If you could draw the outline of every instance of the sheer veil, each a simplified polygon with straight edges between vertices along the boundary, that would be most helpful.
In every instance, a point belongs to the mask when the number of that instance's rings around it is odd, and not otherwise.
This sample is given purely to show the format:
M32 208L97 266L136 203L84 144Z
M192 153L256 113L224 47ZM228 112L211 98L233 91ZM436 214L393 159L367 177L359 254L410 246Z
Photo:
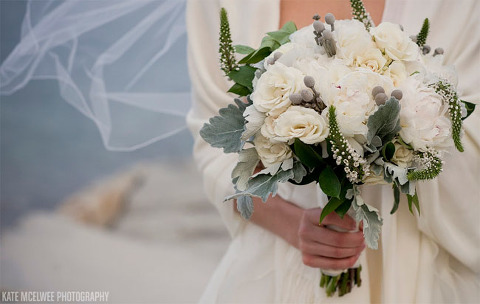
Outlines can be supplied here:
M190 105L190 85L186 60L185 0L118 0L86 1L30 0L28 4L22 26L20 42L0 67L0 94L12 94L26 86L31 80L49 79L58 81L60 94L63 99L95 123L99 130L105 147L110 150L123 151L134 150L174 134L186 128L185 117Z

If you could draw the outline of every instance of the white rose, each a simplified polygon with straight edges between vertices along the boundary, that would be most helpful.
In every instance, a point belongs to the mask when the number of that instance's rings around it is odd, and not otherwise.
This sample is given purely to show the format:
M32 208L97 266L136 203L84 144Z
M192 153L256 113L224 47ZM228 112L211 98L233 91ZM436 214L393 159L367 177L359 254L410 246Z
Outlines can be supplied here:
M277 116L284 112L291 104L289 97L291 94L300 92L304 88L303 81L304 76L301 72L294 68L286 66L280 63L275 63L259 78L255 89L251 96L254 105L257 110L272 116Z
M274 126L274 131L276 135L275 140L292 143L293 139L297 138L307 144L312 144L322 142L329 135L328 124L325 118L317 113L315 110L299 106L292 106L277 118L275 119Z
M265 120L264 119L264 123L261 128L261 134L265 137L273 141L275 141L274 139L276 135L275 136L274 128L274 124L275 118L271 116L267 116Z
M411 40L406 32L402 31L399 25L388 22L384 22L376 27L369 29L378 47L382 50L393 60L400 60L411 61L416 60L420 53L417 44Z
M278 164L288 159L292 158L293 153L288 145L282 142L273 142L266 138L260 134L257 134L254 139L254 145L256 150L263 165L268 168L273 165Z
M392 80L395 87L399 87L408 76L409 75L406 69L405 64L401 61L395 61L390 64L390 65L386 71L385 71L384 75L390 77Z
M328 106L333 105L336 107L337 119L342 133L347 137L352 137L360 135L366 137L368 129L366 124L369 116L375 111L377 107L372 95L372 89L376 86L382 86L388 94L393 90L393 83L389 78L367 70L359 70L346 75L335 84L325 96L324 101Z
M364 184L369 185L378 185L376 184L384 185L388 184L384 179L384 173L382 169L382 172L378 175L376 175L373 171L369 171L369 175L364 178L363 180Z
M363 51L358 53L354 58L354 65L358 67L363 67L368 69L374 72L381 73L384 67L388 60L384 57L379 49L375 47L368 47L370 48L363 49Z
M371 35L366 31L364 24L357 20L353 19L351 20L339 20L335 22L335 29L333 33L337 46L337 57L342 58L346 60L345 64L350 65L354 65L354 58L365 52L365 50L370 49L374 46Z
M392 157L392 161L400 167L405 168L407 168L411 166L413 159L413 151L405 146L398 142L394 142L395 150L394 156Z
M436 93L434 89L426 86L414 77L410 77L404 81L400 88L403 93L403 97L400 101L401 106L400 117L400 122L401 128L400 135L405 142L412 145L415 150L425 150L429 147L440 149L447 148L452 145L451 132L451 123L448 117L448 104L444 104L441 96Z

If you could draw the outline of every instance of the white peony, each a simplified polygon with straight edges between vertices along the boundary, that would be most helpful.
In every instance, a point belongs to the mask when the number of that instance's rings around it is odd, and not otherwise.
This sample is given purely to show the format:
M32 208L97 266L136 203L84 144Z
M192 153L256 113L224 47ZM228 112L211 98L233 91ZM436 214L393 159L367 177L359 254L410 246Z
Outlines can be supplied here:
M436 82L440 80L446 80L455 87L457 86L458 82L458 76L456 72L455 67L450 65L444 65L444 56L442 55L431 56L430 54L426 56L422 56L422 58L426 68L425 76L428 83L432 83Z
M324 100L328 106L333 105L336 107L337 119L342 133L347 137L352 137L360 135L366 137L368 131L367 122L368 118L377 108L376 104L371 93L374 86L382 86L389 95L393 88L393 83L389 78L365 69L349 73L339 80L335 85L331 87Z
M400 117L400 122L401 128L400 135L405 142L412 145L415 150L420 150L424 151L429 147L440 149L447 148L452 145L451 132L451 123L448 117L448 105L443 103L442 97L436 93L434 89L426 86L414 77L409 77L400 88L403 93L403 97L400 101L401 106Z
M254 139L254 145L256 150L263 165L268 168L273 165L279 164L288 159L291 159L293 154L289 146L282 142L273 142L266 138L260 134L257 134Z
M291 104L289 97L291 94L300 92L304 88L303 81L304 75L298 70L294 68L286 66L280 63L275 63L259 78L255 89L251 96L254 105L257 110L272 116L277 116L284 112Z
M312 33L314 32L313 23L309 25L302 28L291 34L289 38L292 43L295 43L303 46L309 48L315 49L318 51L322 51L323 48L317 45L315 41L315 35ZM325 26L327 26L326 23Z
M417 44L411 40L406 32L402 31L399 25L388 22L384 22L375 27L370 29L370 31L375 40L377 46L387 54L391 59L396 60L412 61L417 59L420 53Z
M322 116L318 114L315 110L299 106L292 106L277 118L275 119L274 124L275 140L291 143L296 137L307 144L319 143L325 140L329 133L327 120Z

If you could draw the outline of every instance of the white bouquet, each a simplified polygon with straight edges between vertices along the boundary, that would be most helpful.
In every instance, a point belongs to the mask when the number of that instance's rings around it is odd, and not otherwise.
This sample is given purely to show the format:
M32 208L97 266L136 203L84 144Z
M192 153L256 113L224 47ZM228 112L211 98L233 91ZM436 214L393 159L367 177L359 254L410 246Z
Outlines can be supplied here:
M420 206L415 187L416 181L435 178L442 170L442 155L451 147L463 152L461 140L462 122L474 109L473 104L460 100L456 91L457 77L454 67L443 65L443 50L437 47L433 52L426 42L429 26L426 18L418 35L409 36L400 25L387 22L374 26L360 1L352 0L353 20L336 20L332 14L326 14L324 24L316 14L312 25L298 30L290 21L279 31L267 33L258 49L232 44L226 11L222 9L220 40L221 68L234 83L229 91L247 99L235 99L235 103L221 110L219 116L211 118L201 131L201 136L214 147L223 148L225 153L239 153L239 160L231 175L237 192L225 200L236 199L239 212L248 219L253 211L252 195L265 201L277 192L277 184L284 181L302 185L316 181L329 199L322 212L319 222L332 211L343 217L348 211L358 223L363 222L363 231L367 246L376 249L382 223L378 210L363 201L358 186L364 184L388 184L392 185L395 201L391 214L397 210L401 192L407 196L411 213L414 205L420 214ZM360 285L360 269L356 268L337 273L324 272L321 285L330 297L338 289L340 296L350 291L354 284ZM247 55L237 63L235 53ZM259 166L261 171L254 173Z

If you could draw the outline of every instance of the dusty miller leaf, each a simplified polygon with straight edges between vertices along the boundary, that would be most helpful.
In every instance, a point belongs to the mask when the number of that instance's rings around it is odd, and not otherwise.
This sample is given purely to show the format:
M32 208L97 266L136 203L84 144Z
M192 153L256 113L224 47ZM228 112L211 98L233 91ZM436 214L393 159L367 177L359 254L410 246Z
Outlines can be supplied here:
M254 206L253 203L252 197L248 196L239 196L236 203L237 205L237 209L240 213L242 217L246 218L244 219L249 219L253 213Z
M250 105L245 109L244 114L245 118L247 122L245 126L245 130L243 134L242 133L242 138L243 140L247 140L254 135L260 130L264 123L266 117L265 113L260 112L256 109L254 105Z
M378 249L378 240L381 232L381 228L383 221L378 213L378 210L371 206L365 203L360 195L359 191L358 191L355 186L352 204L353 209L355 212L355 220L358 222L363 220L363 231L366 243L369 248L374 249Z
M240 151L239 155L239 159L237 164L233 170L231 177L235 181L237 189L241 191L245 190L247 187L248 181L252 175L256 167L260 160L255 148L244 149L244 150Z
M408 180L407 176L408 170L405 168L400 167L389 162L385 162L384 164L385 172L384 171L385 180L389 183L393 183L395 179L396 180L398 181L400 185L405 185L408 181Z
M391 140L401 129L400 124L400 119L399 115L400 111L400 105L397 99L392 97L383 105L381 105L375 113L369 117L367 125L368 126L367 143L371 144L375 137L378 136L383 144ZM378 142L378 139L374 140Z
M210 118L209 123L205 123L200 132L201 137L213 147L219 148L223 148L225 153L239 152L242 148L245 142L241 139L241 136L244 131L245 120L243 116L243 113L248 105L240 100L239 99L235 99L236 106L232 104L228 105L228 107L220 109L219 116L217 116Z
M258 175L253 178L248 182L248 186L246 190L238 192L236 194L226 197L225 200L235 199L241 196L251 196L260 197L265 202L270 195L275 196L277 192L279 182L285 182L290 179L294 178L294 169L286 171L280 171L273 176L265 174Z

